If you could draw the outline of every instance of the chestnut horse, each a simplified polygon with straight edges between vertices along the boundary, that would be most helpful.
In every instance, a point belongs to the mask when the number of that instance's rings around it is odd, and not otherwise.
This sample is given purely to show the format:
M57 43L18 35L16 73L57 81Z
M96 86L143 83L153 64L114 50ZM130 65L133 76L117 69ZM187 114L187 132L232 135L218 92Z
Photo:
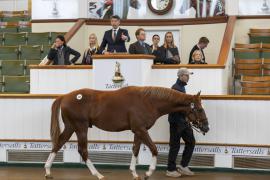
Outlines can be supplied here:
M96 169L88 157L87 145L87 141L88 128L94 126L105 131L118 132L126 130L131 130L134 134L133 155L131 160L130 169L134 179L140 179L135 168L138 155L141 143L149 147L152 153L152 160L149 169L145 175L145 179L151 176L156 167L158 151L147 131L155 124L157 119L163 115L174 112L180 112L185 113L191 124L205 133L209 130L207 117L201 104L200 93L196 95L188 95L171 89L159 87L140 87L130 86L113 91L102 91L87 89L81 89L59 97L55 100L52 106L51 123L51 136L53 148L45 165L46 174L46 178L51 178L50 168L57 153L61 148L70 138L75 131L78 141L78 151L91 172L95 176L99 179L105 178ZM59 117L60 111L62 119L65 127L62 133L60 133Z

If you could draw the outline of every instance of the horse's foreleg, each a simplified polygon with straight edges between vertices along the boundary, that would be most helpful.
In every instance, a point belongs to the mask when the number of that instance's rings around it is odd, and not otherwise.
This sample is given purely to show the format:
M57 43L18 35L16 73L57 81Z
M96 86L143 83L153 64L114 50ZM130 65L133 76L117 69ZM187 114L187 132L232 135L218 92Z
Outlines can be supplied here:
M55 158L56 154L55 152L51 152L49 155L49 156L46 162L44 167L45 169L46 174L45 175L46 180L47 179L51 179L52 178L51 171L50 170L53 162Z
M87 129L84 131L76 132L77 137L78 141L78 150L83 160L86 164L88 168L92 174L93 175L95 176L100 180L104 179L104 176L100 174L94 166L90 159L88 158L87 143Z
M53 147L52 151L49 156L46 162L44 167L46 172L45 177L48 179L52 178L51 172L50 170L53 162L57 153L61 148L70 138L74 131L70 128L65 127L64 131L63 131L59 137L58 144L55 145L55 147Z
M156 147L148 133L147 130L142 130L138 132L138 136L139 136L142 142L143 143L147 146L148 146L150 150L152 153L152 159L150 164L149 169L146 173L146 175L145 179L148 179L153 173L156 168L157 160L157 158L158 152Z
M134 138L133 153L130 166L130 169L134 179L137 180L141 179L140 178L137 173L136 170L137 158L139 153L141 142L141 141L135 133Z

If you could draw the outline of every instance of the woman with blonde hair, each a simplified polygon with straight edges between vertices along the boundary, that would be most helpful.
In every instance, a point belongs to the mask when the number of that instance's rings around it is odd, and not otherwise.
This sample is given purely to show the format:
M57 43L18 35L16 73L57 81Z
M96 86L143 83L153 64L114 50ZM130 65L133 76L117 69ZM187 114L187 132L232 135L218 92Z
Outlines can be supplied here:
M158 49L160 56L155 58L155 63L172 64L180 64L180 58L178 49L174 42L173 33L171 32L166 32L164 39L164 44Z
M192 62L191 60L190 64L207 64L207 63L203 61L203 56L201 51L199 50L195 50L192 55Z
M89 46L85 51L83 57L82 64L87 65L92 65L92 55L100 53L99 52L99 47L97 38L96 34L92 33L89 36Z

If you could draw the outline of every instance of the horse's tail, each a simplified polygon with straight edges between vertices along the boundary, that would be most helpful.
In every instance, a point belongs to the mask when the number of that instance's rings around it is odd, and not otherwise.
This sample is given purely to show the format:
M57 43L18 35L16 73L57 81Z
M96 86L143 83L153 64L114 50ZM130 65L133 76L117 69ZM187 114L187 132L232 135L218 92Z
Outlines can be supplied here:
M60 106L62 98L60 97L56 99L53 104L51 110L52 111L51 116L51 128L50 132L53 148L55 148L58 143L58 141L60 134L59 116L60 112Z

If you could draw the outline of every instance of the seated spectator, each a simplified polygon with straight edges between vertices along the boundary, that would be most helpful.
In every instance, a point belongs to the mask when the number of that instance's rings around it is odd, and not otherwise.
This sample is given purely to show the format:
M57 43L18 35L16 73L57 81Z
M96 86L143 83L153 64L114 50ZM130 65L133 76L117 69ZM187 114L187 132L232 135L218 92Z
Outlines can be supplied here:
M159 54L159 56L156 56L155 61L155 63L170 64L179 64L180 62L180 58L178 49L174 42L174 40L172 32L168 32L165 34L164 43L158 50Z
M201 51L202 57L202 63L203 61L205 65L206 64L205 57L203 49L205 49L209 43L209 42L208 38L204 37L201 37L199 40L198 44L195 45L192 49L190 53L189 60L189 64L195 64L191 62L194 60L192 60L192 56L195 50L197 50Z
M202 56L203 58L202 53L200 50L195 50L193 54L192 55L192 60L190 64L207 64L204 60L203 62Z
M159 35L156 34L152 36L152 43L154 43L150 46L152 50L152 52L157 51L159 47L160 38Z
M55 40L55 42L52 46L49 52L47 57L48 61L47 60L46 65L52 64L55 65L73 65L80 57L81 56L80 53L66 45L66 42L64 36L60 35L58 35ZM70 55L74 55L75 56L71 59L70 60Z
M91 35L90 33L89 40L89 46L85 51L83 56L82 63L84 65L92 65L92 55L97 54L99 51L99 47L97 37L93 32Z
M136 30L135 35L137 39L137 41L136 42L131 44L129 47L129 53L132 54L152 54L152 50L149 44L148 44L144 42L146 38L146 34L144 29L142 28L140 28Z

